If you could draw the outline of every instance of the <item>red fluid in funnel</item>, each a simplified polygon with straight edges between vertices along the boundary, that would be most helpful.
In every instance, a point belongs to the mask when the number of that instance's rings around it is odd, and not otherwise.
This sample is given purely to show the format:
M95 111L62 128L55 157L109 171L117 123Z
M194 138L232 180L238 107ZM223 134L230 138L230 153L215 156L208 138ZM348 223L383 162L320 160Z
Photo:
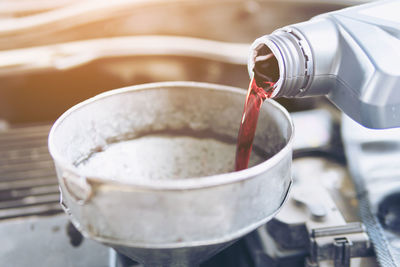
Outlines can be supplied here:
M235 170L237 171L245 169L248 167L249 160L252 149L253 140L254 138L260 109L264 100L271 97L273 90L274 82L263 81L263 87L258 86L254 77L250 83L246 99L243 113L238 135L236 151Z

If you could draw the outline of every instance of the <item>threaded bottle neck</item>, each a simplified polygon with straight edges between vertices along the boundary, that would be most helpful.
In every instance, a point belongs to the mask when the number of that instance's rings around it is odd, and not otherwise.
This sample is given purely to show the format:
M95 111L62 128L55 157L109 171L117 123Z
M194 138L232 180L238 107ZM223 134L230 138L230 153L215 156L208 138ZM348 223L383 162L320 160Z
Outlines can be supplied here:
M279 78L276 82L274 91L271 96L272 98L284 96L285 97L294 97L304 95L310 84L310 78L312 74L312 57L311 50L307 42L299 32L289 28L285 28L273 32L272 34L263 36L254 41L251 47L248 65L249 73L253 73L253 69L255 64L255 58L264 55L260 53L273 53L278 63L277 67L279 68Z

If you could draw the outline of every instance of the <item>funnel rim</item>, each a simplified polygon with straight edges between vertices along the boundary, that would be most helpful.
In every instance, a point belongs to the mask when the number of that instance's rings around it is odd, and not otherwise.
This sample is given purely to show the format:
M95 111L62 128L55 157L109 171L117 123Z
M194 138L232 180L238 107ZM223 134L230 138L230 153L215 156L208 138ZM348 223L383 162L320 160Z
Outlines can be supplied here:
M281 112L290 126L291 133L284 147L270 158L256 165L246 169L238 171L205 176L185 178L186 179L150 180L135 179L131 180L117 181L98 175L92 175L79 169L71 163L65 159L55 146L54 138L57 129L69 115L79 109L96 101L113 95L156 88L189 88L200 88L209 90L226 91L242 94L244 98L247 92L245 90L235 87L210 83L186 81L173 81L171 82L161 82L151 83L129 86L104 92L75 105L63 113L56 121L53 125L49 133L48 142L48 150L54 161L61 166L67 171L77 174L88 182L92 181L99 184L122 187L124 191L131 189L134 190L140 189L149 190L187 190L218 186L238 182L249 179L262 173L267 169L279 163L291 149L294 135L294 125L287 110L275 100L267 99L266 101L276 109Z

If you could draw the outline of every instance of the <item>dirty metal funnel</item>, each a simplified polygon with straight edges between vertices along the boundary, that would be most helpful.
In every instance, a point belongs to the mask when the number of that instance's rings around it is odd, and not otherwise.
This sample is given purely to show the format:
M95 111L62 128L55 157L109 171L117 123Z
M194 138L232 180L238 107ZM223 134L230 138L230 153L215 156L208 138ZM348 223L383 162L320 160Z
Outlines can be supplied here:
M169 82L128 87L101 94L70 109L59 118L52 128L49 138L49 149L55 163L60 186L62 203L72 222L85 236L112 247L121 253L148 266L195 266L241 237L265 223L278 211L286 198L291 182L291 144L293 129L288 113L275 101L267 100L261 110L249 168L234 173L235 144L246 92L240 89L210 84L187 82Z

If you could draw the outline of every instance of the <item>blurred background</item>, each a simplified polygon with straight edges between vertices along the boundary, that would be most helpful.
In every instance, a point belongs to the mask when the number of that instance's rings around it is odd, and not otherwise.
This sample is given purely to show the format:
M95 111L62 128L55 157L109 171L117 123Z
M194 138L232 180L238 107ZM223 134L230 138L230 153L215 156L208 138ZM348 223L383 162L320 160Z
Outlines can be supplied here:
M364 1L318 1L314 0L252 1L226 0L222 1L168 0L141 1L137 0L93 1L61 0L57 1L39 0L2 0L0 4L0 118L12 124L19 123L53 121L68 108L81 101L104 91L129 85L160 81L185 80L209 82L236 86L247 89L249 79L246 67L248 46L256 38L288 24L304 21L315 15L359 3Z

